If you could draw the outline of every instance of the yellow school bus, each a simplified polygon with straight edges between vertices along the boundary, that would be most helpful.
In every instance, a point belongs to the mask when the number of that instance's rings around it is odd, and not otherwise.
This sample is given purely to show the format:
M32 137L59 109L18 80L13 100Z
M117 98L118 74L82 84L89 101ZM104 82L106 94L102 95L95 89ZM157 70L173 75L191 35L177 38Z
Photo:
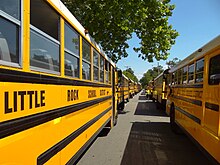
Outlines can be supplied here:
M161 105L161 106L164 110L166 107L167 91L168 86L167 82L167 78L169 73L169 69L164 70L161 74L160 74L152 81L153 83L153 99L156 100L159 105Z
M105 56L101 50L81 25L60 0L15 0L9 1L3 0L0 5L0 102L1 109L0 118L0 164L11 164L28 165L35 164L39 165L48 164L74 164L80 156L105 126L111 127L116 121L117 112L114 105L115 91L114 83L115 71L115 64Z
M117 89L116 87L117 101L117 109L119 110L123 110L125 105L125 103L129 101L128 83L128 78L124 75L120 69L117 69L117 74L116 83Z
M133 97L135 93L135 82L133 80L129 79L129 98L133 98Z
M214 162L220 163L220 112L219 108L220 100L220 35L193 53L187 57L177 65L170 69L169 73L171 78L169 82L170 87L168 96L167 101L166 109L170 117L171 128L176 132L178 132L180 127L185 132L207 153L213 158Z

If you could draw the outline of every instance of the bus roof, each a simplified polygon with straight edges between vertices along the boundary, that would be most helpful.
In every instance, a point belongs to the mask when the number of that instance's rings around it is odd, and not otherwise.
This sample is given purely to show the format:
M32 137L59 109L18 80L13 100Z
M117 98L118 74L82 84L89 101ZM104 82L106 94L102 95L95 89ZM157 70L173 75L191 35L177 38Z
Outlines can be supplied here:
M68 21L70 21L80 33L80 34L94 45L114 67L116 66L114 62L106 55L102 49L94 40L89 34L85 34L85 30L86 30L80 23L67 8L60 0L51 0L49 1L53 3L52 4L57 8L59 12L68 18Z
M196 60L202 57L208 52L220 45L220 35L217 36L217 37L212 40L196 51L194 52L183 60L178 64L175 66L171 68L169 72L171 72L171 73L177 70L194 61L195 60Z
M170 69L166 69L155 78L153 79L155 80L162 76L164 74L168 74Z

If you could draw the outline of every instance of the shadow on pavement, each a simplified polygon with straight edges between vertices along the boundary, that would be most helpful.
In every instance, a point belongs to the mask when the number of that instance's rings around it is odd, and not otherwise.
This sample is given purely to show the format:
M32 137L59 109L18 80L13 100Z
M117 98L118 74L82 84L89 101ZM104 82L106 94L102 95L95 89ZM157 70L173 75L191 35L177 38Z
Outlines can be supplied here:
M199 165L204 164L208 165L212 164L209 161L195 145L185 136L181 135L177 135L171 132L170 128L169 123L161 122L134 122L132 126L130 134L127 143L121 163L121 165L191 165L191 164L195 165Z
M118 114L121 115L122 114L123 115L129 113L131 111L119 110L118 109Z
M139 100L147 100L147 97L143 95L140 95L138 99Z
M150 102L148 99L146 102L138 102L134 115L139 115L154 116L163 116L163 117L167 116L164 110L163 112L162 110L156 108L156 104L154 102Z

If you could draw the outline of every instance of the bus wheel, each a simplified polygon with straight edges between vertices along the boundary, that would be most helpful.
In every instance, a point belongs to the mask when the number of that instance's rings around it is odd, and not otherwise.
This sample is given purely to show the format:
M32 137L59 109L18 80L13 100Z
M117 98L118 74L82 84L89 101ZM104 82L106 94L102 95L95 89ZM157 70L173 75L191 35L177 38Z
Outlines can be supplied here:
M181 130L175 121L175 110L174 105L171 105L170 112L170 122L171 130L176 134L182 134Z

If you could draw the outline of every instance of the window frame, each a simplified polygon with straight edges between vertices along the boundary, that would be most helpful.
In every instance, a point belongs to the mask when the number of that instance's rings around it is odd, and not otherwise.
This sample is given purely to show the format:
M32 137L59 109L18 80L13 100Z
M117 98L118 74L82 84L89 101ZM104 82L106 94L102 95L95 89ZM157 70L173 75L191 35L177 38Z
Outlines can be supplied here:
M64 21L64 75L68 77L75 78L79 79L80 77L80 65L79 67L80 63L80 45L81 47L80 42L80 34L66 21ZM65 37L66 33L65 30L65 26L66 26L74 33L78 36L78 44L79 46L78 55L74 52L73 52L67 48L66 49L65 41ZM77 75L79 76L71 76L66 74L65 62L66 60L66 53L75 58L78 60L78 65L77 72L78 70Z
M82 78L83 80L87 80L91 81L92 77L91 76L91 68L92 70L91 61L92 60L91 57L92 57L91 54L92 53L91 50L91 45L86 39L82 38L82 66L84 62L85 63L90 66L90 68L89 79L83 78L83 65L82 68ZM89 56L90 54L89 58L90 56L90 61L86 60L88 59L83 58L83 46L84 44L83 43L87 44L89 47L89 51L90 53Z
M100 54L97 50L93 49L93 73L94 71L93 76L93 81L98 82L100 81L100 71L99 67L100 61ZM94 56L95 58L94 54L97 54L98 56L98 64L97 66L94 62ZM95 79L95 69L94 68L98 69L98 80Z
M204 66L205 62L204 59L205 61L204 57L202 58L201 58L197 60L196 59L195 66L195 83L203 83L204 81ZM201 61L203 60L203 71L199 71L198 73L197 69L197 63ZM201 74L202 74L202 81L197 82L199 81L196 81L197 77L197 75Z
M188 78L187 83L191 84L195 82L195 75L194 77L195 71L195 63L192 63L188 65L188 70L187 74ZM193 65L193 70L191 74L190 70ZM190 76L193 76L193 79L190 79Z
M211 86L215 85L219 86L220 84L220 74L218 74L219 78L218 83L214 83L216 82L212 83L210 82L211 80L210 79L211 65L211 60L217 57L219 58L220 58L220 53L219 55L218 53L217 55L211 57L209 60L208 67L209 65L208 70L209 68L208 75L208 85L212 85ZM218 56L219 56L219 57L218 57Z
M23 27L21 21L22 21L23 11L23 1L19 0L20 2L20 19L21 20L17 19L9 14L2 10L0 10L0 17L6 21L8 21L8 22L13 24L17 27L18 31L17 30L18 36L18 41L17 39L18 49L18 63L15 63L10 61L0 60L0 64L4 65L5 66L20 68L24 67L23 66L22 60L23 58L22 54L23 50L22 44L23 36L22 38L23 34ZM10 49L9 52L10 54Z

